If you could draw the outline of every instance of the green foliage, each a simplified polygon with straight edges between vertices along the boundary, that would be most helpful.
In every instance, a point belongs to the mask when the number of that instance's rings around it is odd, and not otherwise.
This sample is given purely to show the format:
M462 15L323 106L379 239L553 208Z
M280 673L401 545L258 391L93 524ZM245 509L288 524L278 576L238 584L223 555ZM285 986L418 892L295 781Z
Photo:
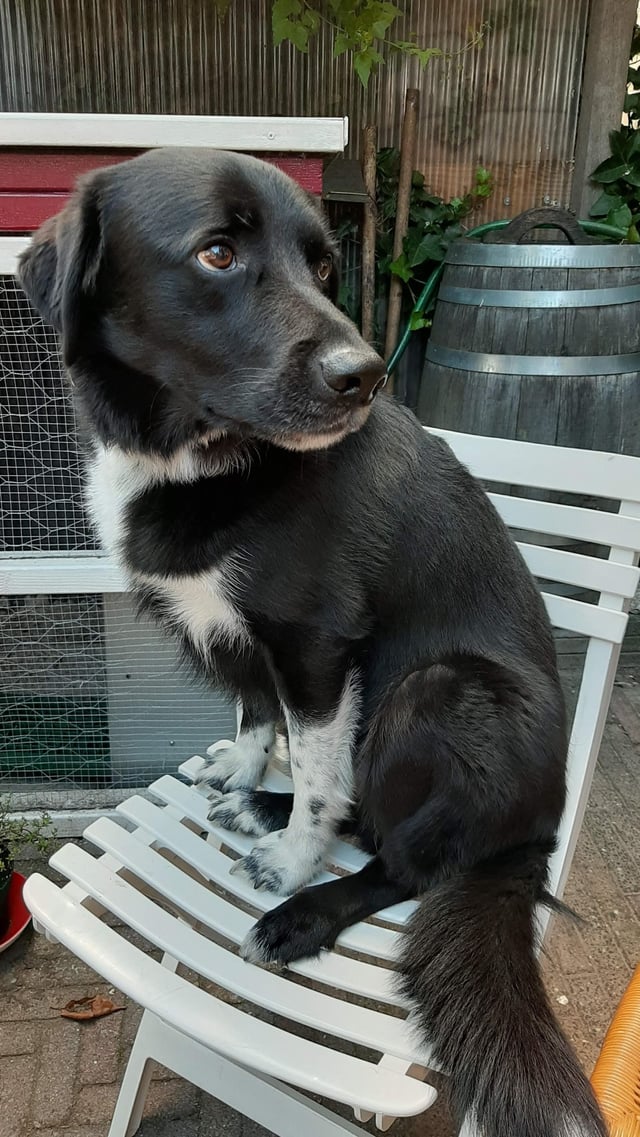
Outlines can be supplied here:
M611 156L603 161L592 173L591 180L602 187L602 192L590 210L590 216L595 219L602 219L608 224L627 231L627 240L636 243L640 242L638 227L640 220L640 130L624 126L609 135Z
M50 846L51 819L46 813L26 819L11 812L11 798L3 795L0 799L0 878L12 867L14 859L21 849L29 844L43 854L47 852Z
M626 231L628 241L640 244L640 71L630 66L628 73L628 83L631 89L627 93L624 108L629 122L609 134L610 156L598 165L591 175L591 181L601 187L601 193L589 211L591 217ZM640 27L636 26L631 49L631 60L640 56Z
M407 286L407 302L413 302L433 268L444 259L449 244L464 232L463 222L483 200L490 196L493 190L492 176L489 171L481 167L477 168L475 183L463 196L453 198L449 201L427 191L424 177L419 171L413 171L408 230L403 243L403 252L393 260L393 244L397 201L400 155L396 149L384 149L378 154L377 185L378 219L377 261L379 291L386 290L390 275L398 275ZM423 316L414 319L414 330L428 325L428 320Z
M368 85L370 77L385 62L388 52L396 52L416 58L424 69L433 58L451 58L473 48L482 47L485 28L471 34L469 41L458 52L448 53L437 47L424 47L413 38L409 40L395 40L391 35L393 27L403 14L403 8L386 0L272 0L272 34L275 47L288 40L302 53L308 52L310 43L323 26L329 28L333 37L333 57L337 58L346 53L351 54L354 69L364 87ZM224 18L233 0L214 0L217 11Z

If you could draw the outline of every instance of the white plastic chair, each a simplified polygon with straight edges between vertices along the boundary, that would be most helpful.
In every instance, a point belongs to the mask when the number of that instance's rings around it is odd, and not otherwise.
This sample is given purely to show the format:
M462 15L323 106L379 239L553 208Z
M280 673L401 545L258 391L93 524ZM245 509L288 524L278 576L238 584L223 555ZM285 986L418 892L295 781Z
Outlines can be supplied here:
M352 1107L358 1122L375 1117L379 1129L387 1129L394 1118L427 1111L437 1094L425 1079L430 1057L418 1049L404 1018L398 1016L399 1001L392 982L398 939L415 903L409 902L380 913L378 919L349 928L339 939L339 950L277 974L244 963L234 952L257 915L280 901L229 872L233 854L248 852L250 839L214 829L207 821L207 797L183 781L165 775L151 786L149 798L134 795L119 808L125 827L105 818L92 823L84 834L100 855L67 844L50 861L70 882L61 889L37 873L28 880L24 895L39 930L59 941L144 1008L108 1137L130 1137L139 1126L154 1059L282 1137L332 1137L361 1130L307 1096L313 1094ZM589 640L571 737L568 801L552 872L553 890L560 894L566 880L586 803L607 712L630 601L637 587L640 540L640 459L438 431L475 474L488 481L613 499L620 504L616 514L502 494L491 495L509 527L607 546L608 560L528 542L520 545L531 569L541 579L586 587L600 595L597 604L556 595L544 596L554 625ZM160 964L99 918L107 911L164 954ZM328 873L359 868L366 858L345 842L335 842ZM217 985L211 994L176 972L179 963ZM287 778L273 770L264 784L275 789L287 788ZM196 756L180 769L191 780L204 760Z

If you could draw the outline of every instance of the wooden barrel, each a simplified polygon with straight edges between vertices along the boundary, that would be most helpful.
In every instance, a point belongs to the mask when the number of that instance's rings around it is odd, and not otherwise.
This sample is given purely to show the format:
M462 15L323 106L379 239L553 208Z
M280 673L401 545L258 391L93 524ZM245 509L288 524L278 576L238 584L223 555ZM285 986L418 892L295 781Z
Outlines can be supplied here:
M554 210L535 210L518 218L491 243L461 238L449 247L430 337L418 400L418 415L425 424L467 432L583 448L640 454L640 245L521 243L542 222L559 226L574 240L584 240L570 214Z

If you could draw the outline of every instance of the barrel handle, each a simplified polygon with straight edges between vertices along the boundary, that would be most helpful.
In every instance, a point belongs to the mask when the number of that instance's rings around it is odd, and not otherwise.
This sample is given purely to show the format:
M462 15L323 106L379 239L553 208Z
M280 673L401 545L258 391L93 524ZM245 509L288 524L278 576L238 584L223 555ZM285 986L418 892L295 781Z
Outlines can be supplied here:
M542 226L551 226L560 230L564 233L571 244L587 244L592 243L575 218L569 211L553 207L532 209L524 212L519 215L504 228L493 236L492 243L519 244L536 228Z

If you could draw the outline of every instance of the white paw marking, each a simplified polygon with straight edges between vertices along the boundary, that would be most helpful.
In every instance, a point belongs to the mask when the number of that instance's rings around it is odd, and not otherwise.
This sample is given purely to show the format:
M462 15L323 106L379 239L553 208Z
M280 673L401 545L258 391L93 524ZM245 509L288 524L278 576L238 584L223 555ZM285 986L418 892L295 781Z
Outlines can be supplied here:
M288 828L268 834L259 840L248 855L235 863L230 871L233 873L241 871L247 875L256 888L263 888L278 895L287 896L309 883L322 867L322 855L318 855L311 847L301 848L294 835Z
M273 725L268 725L240 734L239 738L231 747L216 751L211 747L212 762L203 768L196 778L197 783L201 785L211 785L228 793L235 790L255 789L261 780L272 754L275 742L275 731Z
M252 791L238 790L224 794L219 794L214 790L215 795L208 813L208 819L216 825L229 830L243 833L247 835L261 837L267 833L268 829L258 818L252 808Z

